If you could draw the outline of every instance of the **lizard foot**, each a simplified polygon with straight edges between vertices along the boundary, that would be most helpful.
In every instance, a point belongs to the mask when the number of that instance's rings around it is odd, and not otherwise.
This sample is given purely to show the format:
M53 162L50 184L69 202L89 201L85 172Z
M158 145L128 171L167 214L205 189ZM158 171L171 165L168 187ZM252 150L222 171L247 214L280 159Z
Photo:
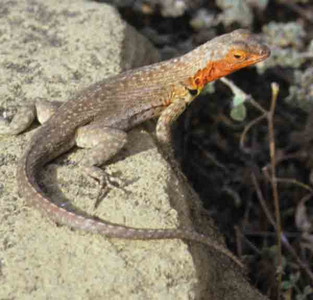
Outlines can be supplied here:
M101 201L108 193L111 189L116 188L120 189L121 190L126 194L130 194L130 192L126 189L123 187L126 185L124 181L118 177L108 173L108 172L102 170L103 176L103 180L102 178L99 182L100 187L94 207L95 209L100 205Z
M99 190L96 199L95 206L93 207L97 208L101 202L101 201L108 193L111 189L118 188L122 190L123 192L127 193L131 193L124 188L125 184L125 182L118 177L111 174L106 170L101 169L95 166L91 166L93 167L85 167L84 169L87 174L94 179L99 183Z

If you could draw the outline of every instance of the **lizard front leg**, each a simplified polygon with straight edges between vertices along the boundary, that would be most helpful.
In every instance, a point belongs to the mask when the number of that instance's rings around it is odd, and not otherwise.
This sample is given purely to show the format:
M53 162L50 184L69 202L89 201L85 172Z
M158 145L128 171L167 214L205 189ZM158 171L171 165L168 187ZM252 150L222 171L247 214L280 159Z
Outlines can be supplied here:
M187 105L184 99L184 98L173 101L168 107L164 109L159 118L157 124L156 128L156 132L157 138L160 144L166 148L170 146L171 142L171 126L176 119L180 116L185 109L186 109Z
M161 151L163 155L174 168L179 175L179 167L177 161L174 156L174 152L172 144L171 126L183 112L186 108L189 103L193 100L193 97L187 89L183 86L179 86L180 93L176 94L175 92L177 98L172 101L162 112L158 120L156 128L156 134L158 142L161 147Z

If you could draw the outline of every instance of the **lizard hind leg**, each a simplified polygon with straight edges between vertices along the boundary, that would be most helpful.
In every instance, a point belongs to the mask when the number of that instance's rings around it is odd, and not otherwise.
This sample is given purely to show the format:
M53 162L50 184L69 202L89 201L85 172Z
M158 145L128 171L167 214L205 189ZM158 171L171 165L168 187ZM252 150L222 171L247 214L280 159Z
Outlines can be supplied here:
M58 101L45 101L41 100L36 102L33 104L26 105L18 108L10 123L5 117L0 117L0 134L7 135L16 135L21 133L28 129L36 118L41 125L50 118L55 112L63 103Z
M127 142L127 133L121 130L104 126L96 123L80 127L76 133L76 145L80 147L89 149L80 164L82 169L85 173L99 182L100 187L95 206L96 208L99 202L105 195L110 187L119 185L112 180L113 176L109 174L104 170L100 168L100 167L119 152Z
M25 106L19 107L16 113L10 122L8 120L5 116L1 117L0 118L0 135L17 135L28 129L35 119L36 117L36 113L35 106L33 105L29 105Z

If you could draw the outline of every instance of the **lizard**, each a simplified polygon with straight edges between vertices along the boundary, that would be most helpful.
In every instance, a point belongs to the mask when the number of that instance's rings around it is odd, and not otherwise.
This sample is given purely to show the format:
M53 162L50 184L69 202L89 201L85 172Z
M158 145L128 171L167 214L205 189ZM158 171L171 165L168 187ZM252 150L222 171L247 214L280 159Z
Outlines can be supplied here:
M75 146L91 149L80 163L86 173L99 181L101 189L105 186L108 180L106 172L100 167L121 150L127 142L127 132L136 125L153 118L158 118L156 129L157 140L166 151L171 152L171 125L177 118L200 93L207 83L229 74L235 71L262 61L270 55L270 49L258 40L256 36L243 29L238 29L232 32L214 38L182 56L124 72L91 85L63 103L52 102L49 108L51 117L45 121L41 115L39 103L21 108L12 119L3 125L0 134L16 135L26 130L36 117L43 124L34 134L24 154L18 164L16 175L19 193L31 204L57 223L113 238L134 239L184 239L206 244L211 249L224 254L242 268L242 262L233 254L207 236L191 229L175 228L163 229L134 228L94 218L69 207L56 203L43 191L38 182L39 173L43 166Z

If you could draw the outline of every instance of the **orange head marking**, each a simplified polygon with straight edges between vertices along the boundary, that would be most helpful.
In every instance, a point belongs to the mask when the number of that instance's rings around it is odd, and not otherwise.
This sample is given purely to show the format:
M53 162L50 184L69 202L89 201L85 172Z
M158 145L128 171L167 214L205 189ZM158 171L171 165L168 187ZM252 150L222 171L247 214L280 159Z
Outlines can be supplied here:
M220 36L205 44L199 47L199 55L203 55L202 62L198 71L193 76L189 78L188 83L193 89L201 90L208 82L213 81L219 78L227 75L242 68L255 64L265 59L270 55L270 51L268 47L260 42L256 37L248 32L249 31L239 29L234 31L231 33Z

